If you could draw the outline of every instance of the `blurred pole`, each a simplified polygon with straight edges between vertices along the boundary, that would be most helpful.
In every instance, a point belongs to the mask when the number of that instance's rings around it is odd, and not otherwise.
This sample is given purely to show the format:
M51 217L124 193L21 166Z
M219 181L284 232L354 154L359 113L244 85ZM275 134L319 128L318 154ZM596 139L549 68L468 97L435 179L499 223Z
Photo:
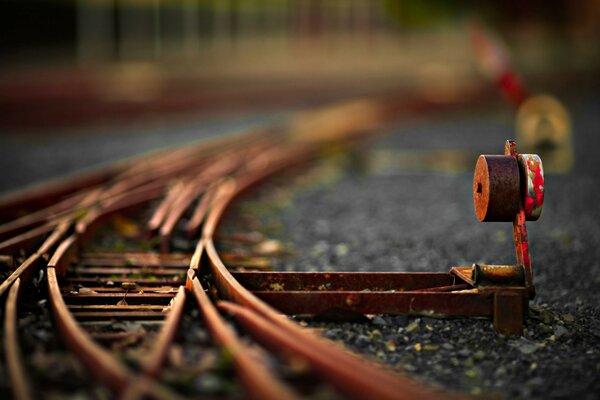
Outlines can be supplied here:
M160 12L161 8L160 4L160 0L153 0L153 38L154 58L160 57L162 50L162 37L161 20L160 18L161 14Z
M133 12L127 4L122 1L117 1L119 33L118 44L119 60L122 61L130 57L130 49L133 45L135 48L135 43L131 45L132 37L135 33L134 27L136 26L134 19L135 15L132 15ZM134 36L133 40L135 40Z
M153 0L149 3L125 0L118 1L119 6L118 11L118 20L120 36L118 45L119 59L124 60L157 58L161 54L162 50L160 22L160 0Z
M77 54L79 62L94 61L103 61L112 60L114 56L115 38L114 25L113 4L109 2L88 0L88 1L76 1L77 13Z
M352 15L351 28L351 32L352 42L354 46L361 45L363 31L362 30L362 14L364 10L362 6L363 0L352 0L351 5L352 10L351 11Z
M192 57L197 56L200 48L199 27L199 13L198 0L184 0L183 6L184 30L184 37L185 55L188 57Z
M310 30L310 7L311 5L310 0L300 0L297 3L298 28L299 38L302 45L305 45L309 38Z
M372 37L372 17L373 13L372 6L372 2L369 0L359 0L359 6L357 11L358 27L361 39L361 45L365 48L370 48Z
M259 4L257 0L243 0L238 8L239 12L239 17L238 32L243 41L255 39L257 35L257 31L259 26L259 22L258 17L259 17L258 10Z
M290 32L289 15L289 0L284 0L277 3L275 12L276 14L275 21L276 19L276 27L275 34L277 38L277 43L287 50L289 46L289 36Z
M337 18L338 36L341 41L344 42L348 39L351 22L351 9L348 1L342 1L336 3L337 11Z
M232 0L213 0L213 22L214 20L213 29L213 45L216 47L228 47L231 43L231 10Z
M371 15L372 15L372 26L373 34L372 38L371 47L375 49L379 47L381 40L387 38L385 9L383 0L374 4Z
M322 44L327 48L331 48L332 30L335 22L332 17L333 13L333 7L331 3L323 2L319 4L320 8L319 14L320 14L322 30L321 28L321 40Z

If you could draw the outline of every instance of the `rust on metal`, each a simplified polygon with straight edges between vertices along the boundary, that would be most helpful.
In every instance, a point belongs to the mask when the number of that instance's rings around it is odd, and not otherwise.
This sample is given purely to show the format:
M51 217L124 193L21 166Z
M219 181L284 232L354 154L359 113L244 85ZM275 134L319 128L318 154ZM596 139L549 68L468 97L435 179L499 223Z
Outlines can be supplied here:
M494 313L493 318L495 330L499 333L505 335L521 335L523 330L523 321L526 314L528 298L518 293L503 290L499 290L494 293Z
M301 290L314 291L334 291L338 290L353 291L410 291L454 284L454 277L447 273L416 273L394 272L267 272L241 271L232 273L233 277L245 287L253 291L276 290L283 291L297 291Z
M419 315L440 316L458 315L467 316L492 316L492 298L488 295L477 293L429 292L397 292L381 291L377 292L343 291L258 291L253 294L283 313L293 315L297 314L308 315L324 314L333 310L344 310L361 314Z
M215 188L219 186L215 185L206 190L204 194L195 209L190 219L186 225L186 231L189 238L193 238L196 236L205 217L212 201L215 195Z
M28 252L36 247L55 229L58 224L57 222L50 222L44 225L39 226L31 230L10 238L0 243L0 252L3 254L14 255L18 254L21 250Z
M265 346L274 350L291 352L298 357L301 357L311 364L314 368L330 378L339 390L351 398L361 399L366 398L389 399L414 399L418 398L439 399L450 397L418 384L411 380L398 374L388 376L383 371L379 371L373 367L366 369L364 364L359 364L359 359L347 353L335 351L329 346L330 351L324 351L320 342L300 339L305 336L290 335L284 329L276 329L270 321L248 308L232 303L223 301L218 303L220 308L230 313L256 338ZM343 365L338 364L345 361Z
M185 254L176 254L172 253L166 254L161 254L153 252L130 252L120 253L100 252L98 253L82 253L79 257L79 264L87 266L108 267L121 267L125 266L134 267L149 267L172 268L183 268L188 269L191 258L191 255Z
M143 267L76 267L72 269L72 271L82 276L91 275L93 276L104 275L110 276L115 275L138 275L144 273L150 273L153 275L172 275L178 272L185 272L185 268L175 267L164 268L160 267L147 267L141 266Z
M14 271L0 284L0 297L7 291L14 281L25 274L30 274L32 269L39 267L42 263L44 258L47 254L58 242L66 233L70 226L69 222L57 222L57 225L49 236L44 241L37 250L32 254Z
M172 304L166 321L155 343L155 346L143 368L145 373L153 377L157 376L170 348L170 345L174 339L177 329L178 328L183 314L186 298L186 293L183 286L180 286Z
M524 205L524 197L521 195L520 202L520 209L513 221L513 232L517 264L523 266L525 274L525 286L529 289L530 297L532 299L535 295L535 289L533 283L533 272L530 258L528 237L526 225L527 216ZM515 140L507 140L505 143L505 155L513 157L517 160L518 156Z
M520 265L491 265L473 264L472 271L473 281L478 285L488 284L524 285L524 268Z
M58 326L61 331L64 338L67 342L78 355L81 360L87 365L90 371L108 386L115 390L119 391L127 388L127 383L131 378L130 373L108 353L95 344L93 340L79 327L76 321L68 309L62 297L59 286L56 271L53 266L47 268L49 294L53 312Z
M27 400L33 398L31 387L27 374L25 370L19 343L18 326L18 303L20 288L20 278L17 278L11 287L6 302L4 320L4 338L3 342L7 368L10 380L12 384L11 390L14 398Z
M257 399L291 399L297 396L279 382L264 368L262 363L256 361L249 357L249 353L243 345L219 315L216 309L206 294L195 274L194 270L190 269L188 273L188 287L192 292L201 311L204 319L209 329L215 338L228 352L232 357L239 376L250 397Z
M158 287L172 285L178 286L186 282L182 277L173 276L167 278L163 277L159 278L135 278L135 283L139 285L151 287ZM96 276L91 277L69 277L69 283L77 285L89 286L92 285L106 285L108 281ZM118 275L114 276L110 276L109 279L114 285L121 285L122 283L131 282L132 278L129 276L121 276Z
M480 155L475 168L474 182L473 187L475 212L479 220L484 222L495 221L504 221L511 222L519 211L519 201L520 191L519 172L517 160L513 157L501 155Z

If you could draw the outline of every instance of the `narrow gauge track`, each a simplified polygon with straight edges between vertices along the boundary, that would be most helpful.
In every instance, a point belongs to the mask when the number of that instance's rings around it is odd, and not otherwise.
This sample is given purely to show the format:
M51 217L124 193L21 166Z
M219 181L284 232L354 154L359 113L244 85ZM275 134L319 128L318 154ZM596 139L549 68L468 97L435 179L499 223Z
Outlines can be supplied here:
M215 140L198 145L137 158L79 180L59 184L44 201L36 202L45 192L32 191L2 204L0 215L13 217L0 227L0 249L4 262L18 267L0 284L0 295L7 294L4 317L4 343L6 363L15 398L33 397L19 344L18 330L20 297L33 272L45 268L49 295L55 322L69 348L97 379L122 398L177 398L180 394L161 379L170 349L177 340L178 329L188 304L195 303L214 344L221 347L231 358L235 375L243 388L243 398L294 398L304 394L300 385L282 377L277 370L298 360L308 367L313 378L330 386L340 395L353 398L436 398L447 397L438 392L337 348L286 318L246 288L238 279L252 279L226 268L227 256L219 254L214 241L221 218L232 202L248 189L281 170L306 162L323 153L324 144L353 142L387 114L368 107L367 118L359 117L355 124L330 125L327 113L318 114L320 124L299 124L291 133L274 130ZM115 220L132 214L145 223L143 240L134 228L121 220L121 233L135 238L132 249L120 252L94 246L103 240L103 233ZM146 354L135 362L126 363L115 349L137 343ZM127 321L153 327L150 336L147 331L116 332L111 327L117 321ZM182 243L182 237L196 244L188 254L171 251ZM314 140L314 132L333 131L327 140ZM302 140L302 130L312 130L312 139ZM148 243L160 250L160 254L148 251ZM238 331L231 329L231 318L237 321ZM336 118L342 113L338 108L332 112ZM362 109L352 104L350 112ZM421 288L439 285L437 281ZM216 298L209 296L214 290L218 293Z

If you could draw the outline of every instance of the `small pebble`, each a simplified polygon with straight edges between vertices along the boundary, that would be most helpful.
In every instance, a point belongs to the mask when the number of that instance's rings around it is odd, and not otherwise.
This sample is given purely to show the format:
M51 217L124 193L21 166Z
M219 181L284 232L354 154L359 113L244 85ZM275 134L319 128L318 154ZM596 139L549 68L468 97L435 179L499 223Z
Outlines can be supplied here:
M396 343L392 340L390 340L386 342L386 347L388 351L393 352L396 350Z
M419 326L419 322L415 321L413 322L411 322L405 329L407 333L418 332L420 327Z
M518 348L523 354L528 355L533 353L539 349L539 346L534 343L522 342L518 347Z
M573 315L569 313L562 315L562 319L566 322L574 322L575 319Z
M471 353L471 351L465 348L458 351L457 354L464 357L468 357Z
M468 369L470 370L465 371L465 375L467 378L471 378L471 379L479 377L477 371L473 369Z
M555 327L553 336L557 339L569 333L569 331L563 326L559 325Z
M267 256L268 255L274 255L283 253L284 247L281 241L272 239L270 240L266 240L262 242L255 246L254 251L259 254Z

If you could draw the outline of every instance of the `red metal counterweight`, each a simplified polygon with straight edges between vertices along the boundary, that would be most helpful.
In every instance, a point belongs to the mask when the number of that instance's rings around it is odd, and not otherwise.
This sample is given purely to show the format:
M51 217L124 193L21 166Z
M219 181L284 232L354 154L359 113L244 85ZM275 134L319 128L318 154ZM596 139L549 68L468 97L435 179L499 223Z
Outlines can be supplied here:
M520 190L519 170L518 163L515 157L503 155L480 155L476 165L474 177L474 200L475 212L478 219L483 222L492 222L501 221L508 222L513 221L519 210L520 198L519 194Z

